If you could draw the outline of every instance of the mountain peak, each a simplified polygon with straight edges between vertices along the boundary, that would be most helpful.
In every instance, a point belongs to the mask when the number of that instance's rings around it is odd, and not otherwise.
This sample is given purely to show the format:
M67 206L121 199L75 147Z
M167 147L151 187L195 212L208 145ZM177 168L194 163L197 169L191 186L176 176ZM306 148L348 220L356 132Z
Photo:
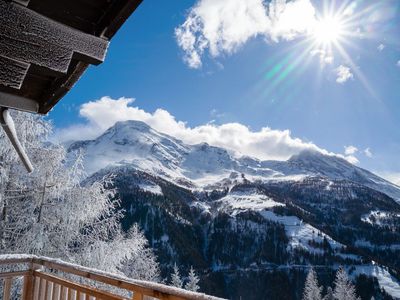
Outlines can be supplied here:
M113 166L129 165L143 171L172 180L176 182L183 179L200 188L219 183L223 185L230 181L229 177L232 172L243 174L251 180L256 180L266 182L270 180L301 180L305 177L322 176L333 180L340 179L356 182L386 193L396 199L400 199L400 189L392 184L366 170L360 168L335 155L329 155L313 150L305 150L285 161L260 161L250 157L238 158L230 154L229 150L204 143L189 145L166 134L161 133L141 121L130 120L117 123L95 140L78 142L71 145L69 150L83 149L86 154L84 163L87 173L92 174L103 168Z
M292 155L289 159L289 161L292 160L292 161L296 160L305 159L317 159L315 158L322 159L332 157L334 157L333 156L325 154L317 150L310 149L306 149L304 150L303 150L297 154Z
M127 128L135 130L144 130L148 131L152 129L148 124L142 121L136 120L127 120L125 121L119 121L114 124L115 125L110 128L122 129L123 128Z

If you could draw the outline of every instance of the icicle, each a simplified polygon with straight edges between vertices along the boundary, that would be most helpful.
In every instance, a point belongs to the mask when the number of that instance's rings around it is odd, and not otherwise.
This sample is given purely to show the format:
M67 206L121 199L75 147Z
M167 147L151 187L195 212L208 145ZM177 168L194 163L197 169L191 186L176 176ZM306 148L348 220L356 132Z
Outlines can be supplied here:
M5 132L10 140L10 141L18 154L22 162L29 173L33 172L33 167L28 157L17 136L13 120L7 108L1 107L0 110L0 122Z

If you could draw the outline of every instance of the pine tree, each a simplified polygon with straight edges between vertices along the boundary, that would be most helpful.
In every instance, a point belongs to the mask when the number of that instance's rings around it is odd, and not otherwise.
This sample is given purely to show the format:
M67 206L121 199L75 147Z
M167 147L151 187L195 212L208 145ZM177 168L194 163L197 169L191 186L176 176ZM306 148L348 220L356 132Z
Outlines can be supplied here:
M199 279L197 275L196 275L194 270L193 267L191 267L189 272L188 281L185 285L185 289L191 291L196 292L198 291L200 287L198 285Z
M334 300L333 291L331 287L328 287L327 289L327 293L324 297L323 300Z
M182 288L183 284L182 280L180 276L179 269L176 263L174 265L173 272L171 276L171 285L175 287Z
M358 299L356 295L355 288L349 279L347 273L342 267L337 271L336 276L334 283L335 286L333 294L335 300L356 300Z
M318 282L317 277L315 271L311 268L308 274L306 279L305 286L303 294L303 300L321 300L322 298L321 293L322 289L323 288L318 286Z

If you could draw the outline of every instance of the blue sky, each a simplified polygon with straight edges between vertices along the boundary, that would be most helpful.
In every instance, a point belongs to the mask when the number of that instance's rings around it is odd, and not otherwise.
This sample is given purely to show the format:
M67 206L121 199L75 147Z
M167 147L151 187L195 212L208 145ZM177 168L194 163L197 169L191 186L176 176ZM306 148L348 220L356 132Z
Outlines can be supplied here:
M225 0L177 1L145 0L112 40L106 61L98 67L91 67L74 88L48 116L54 123L62 140L69 131L68 138L80 139L92 137L117 120L130 118L144 120L159 129L169 122L174 122L166 132L190 142L215 141L206 134L218 135L221 140L226 133L237 137L232 143L232 136L225 143L235 145L233 150L239 150L243 142L243 153L264 158L280 158L278 151L282 151L282 159L304 147L314 147L345 156L360 166L383 174L395 180L400 179L400 98L400 2L396 0L369 1L331 1L296 0L267 3L260 0ZM109 115L114 106L120 109ZM270 151L271 155L257 154ZM125 101L121 97L136 99ZM248 144L245 138L254 139ZM248 132L240 126L248 127ZM273 15L273 9L279 12Z

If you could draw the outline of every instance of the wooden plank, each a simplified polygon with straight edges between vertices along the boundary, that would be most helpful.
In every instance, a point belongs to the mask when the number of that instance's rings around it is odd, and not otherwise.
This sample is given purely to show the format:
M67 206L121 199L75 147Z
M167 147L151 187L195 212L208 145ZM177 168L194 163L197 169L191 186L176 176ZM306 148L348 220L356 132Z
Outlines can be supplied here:
M9 278L25 276L29 274L29 271L25 270L27 271L22 271L8 272L0 273L0 279L3 278Z
M59 285L62 287L61 290L61 295L60 300L66 300L67 298L67 288L61 284Z
M29 8L39 13L52 19L90 34L94 34L94 27L99 18L104 12L104 6L107 6L110 0L78 0L80 1L72 0L65 1L45 0L34 0L29 4Z
M13 1L22 4L20 5L28 6L28 5L30 1L31 0L14 0Z
M41 300L45 299L45 289L47 282L45 279L41 278L40 277L41 281L40 279L39 295L39 300Z
M54 269L72 274L114 286L119 288L128 290L133 292L137 292L147 296L153 297L161 299L176 300L184 300L189 299L184 297L173 295L135 284L125 281L90 272L86 272L69 265L64 265L59 263L47 261L42 259L34 259L34 263L40 264L51 269Z
M84 285L80 285L68 280L64 279L51 275L37 271L34 271L34 275L46 280L49 280L53 282L61 285L67 287L69 291L79 291L85 293L87 293L97 298L101 298L109 300L124 300L124 298L120 296L112 294L108 292L99 290L95 288ZM68 299L70 299L69 296Z
M11 293L12 279L13 278L6 278L4 279L3 292L3 300L10 300Z
M33 260L33 258L6 258L8 259L4 259L0 260L0 265L9 264L17 264L31 263Z
M67 289L66 300L71 300L71 288L69 288Z
M144 299L143 294L142 294L135 292L133 295L132 300L142 300Z
M40 286L40 280L41 282L40 278L36 277L34 277L34 292L33 299L35 300L39 300Z
M23 6L10 2L0 1L0 26L1 30L0 39L0 53L4 56L17 60L47 68L56 72L66 73L71 62L73 56L80 60L93 64L98 64L104 61L108 45L108 41L89 34L84 33L45 17Z
M38 112L39 108L39 106L37 102L33 100L23 97L6 93L0 91L0 106L4 107L13 108L24 111L33 112ZM0 265L9 264L9 262L0 262ZM22 262L16 261L15 263L24 263Z
M24 277L23 293L22 300L33 300L33 291L34 293L33 284L33 276L31 273L25 276Z
M41 104L39 111L42 114L46 114L73 86L79 79L85 71L89 65L83 62L78 62L71 73L68 74L56 79L52 82L51 86L46 89L43 95L43 99L48 99L47 101Z
M58 300L60 299L61 287L59 284L54 284L55 288L54 286L53 296L52 294L52 300Z
M7 57L0 55L0 84L6 86L16 89L20 89L31 64L11 59Z
M46 280L44 288L44 299L47 300L48 300L49 285L49 281L47 280Z
M46 300L51 300L53 297L54 292L54 288L55 284L52 282L48 282L48 290Z
M145 287L116 277L104 275L95 271L85 270L67 263L51 261L45 258L34 258L30 259L12 259L13 264L21 261L26 262L30 262L32 269L41 266L75 275L85 278L103 283L133 292L136 292L136 296L132 294L132 297L136 297L140 300L139 295L146 300L148 296L160 299L176 300L203 299L207 299L214 298L199 294L195 296L190 296L184 297L171 294L163 290L161 285L159 290L158 288ZM108 299L125 299L117 295L110 294L111 298L110 297L107 292L95 289L89 286L82 285L35 270L31 273L29 271L15 272L4 274L0 274L0 276L7 277L23 276L29 274L32 274L34 279L39 281L48 280L60 286L60 295L59 299L67 300L66 295L67 290L70 289L78 291L82 294L84 294L84 299ZM107 296L103 297L105 293Z

